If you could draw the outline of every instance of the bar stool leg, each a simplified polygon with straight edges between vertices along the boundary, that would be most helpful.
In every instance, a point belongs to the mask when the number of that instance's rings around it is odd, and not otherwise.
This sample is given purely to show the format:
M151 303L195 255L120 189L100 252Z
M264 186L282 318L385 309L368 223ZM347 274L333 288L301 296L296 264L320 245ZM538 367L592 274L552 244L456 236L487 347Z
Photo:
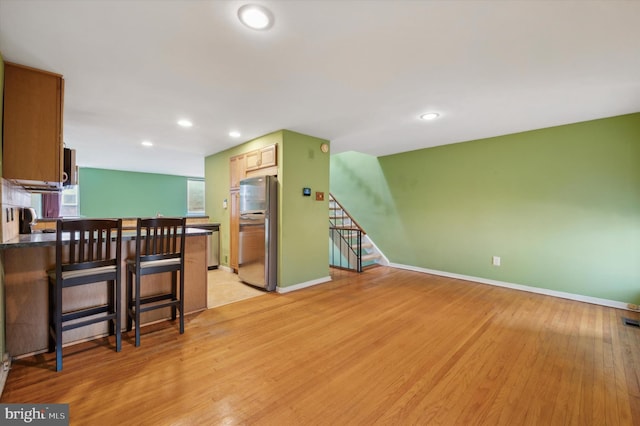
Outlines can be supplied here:
M126 321L127 319L126 328L127 332L132 330L131 302L133 301L132 294L132 274L127 266L126 281L126 311Z
M115 280L113 284L115 288L115 297L114 314L115 314L113 322L114 322L116 341L116 352L121 352L121 297L121 289L120 280Z
M55 343L54 333L55 331L55 306L54 302L55 298L55 288L50 280L49 282L48 305L49 309L48 316L48 353L54 352L56 346Z
M135 346L138 347L140 346L140 301L141 297L140 292L140 281L141 279L140 274L135 274L135 287L136 285L135 292Z
M55 287L55 302L54 316L55 314L54 323L55 334L56 354L56 371L61 371L63 366L62 357L62 286L56 282Z
M180 271L180 286L179 290L180 294L179 306L180 314L180 334L184 334L184 271Z
M172 293L173 297L172 300L176 300L177 294L177 271L172 271L171 273L172 285ZM171 318L172 320L176 320L177 316L176 310L176 305L172 305L171 308Z
M108 310L107 314L110 315L114 314L115 308L115 281L109 280L107 283L107 298ZM108 336L115 336L115 322L111 320L107 322L108 326Z

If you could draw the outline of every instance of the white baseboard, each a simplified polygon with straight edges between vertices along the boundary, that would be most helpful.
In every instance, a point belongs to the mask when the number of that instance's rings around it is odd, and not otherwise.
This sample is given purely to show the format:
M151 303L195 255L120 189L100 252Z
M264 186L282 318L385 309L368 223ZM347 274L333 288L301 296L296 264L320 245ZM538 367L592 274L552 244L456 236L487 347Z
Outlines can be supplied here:
M325 277L321 278L301 283L290 286L282 287L278 286L276 289L276 292L281 293L286 293L302 289L316 285L331 281L332 280L330 276Z
M227 272L233 273L234 272L233 269L227 266L221 265L219 265L217 269L223 270Z
M558 291L542 288L523 285L476 277L417 267L409 265L390 263L389 266L391 267L452 278L507 288L566 299L626 310L630 310L627 303L582 295Z

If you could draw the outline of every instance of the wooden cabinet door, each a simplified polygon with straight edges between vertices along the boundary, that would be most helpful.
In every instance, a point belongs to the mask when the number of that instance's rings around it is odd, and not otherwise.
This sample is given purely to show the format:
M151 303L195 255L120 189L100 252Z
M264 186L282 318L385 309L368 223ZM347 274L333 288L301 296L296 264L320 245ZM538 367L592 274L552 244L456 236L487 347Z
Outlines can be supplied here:
M259 149L254 151L248 152L246 155L246 170L249 171L254 170L260 168L260 153Z
M239 189L239 184L241 180L245 178L246 170L246 165L245 154L236 156L230 158L230 190Z
M269 167L277 165L276 146L278 145L274 144L246 153L246 171L251 171L255 170Z
M230 196L231 203L230 210L230 251L229 260L230 258L229 266L236 272L238 271L239 251L239 191L231 191Z
M11 179L56 183L62 182L63 170L62 115L63 80L60 75L5 62L4 88L3 153L2 162L4 178Z
M260 167L263 168L269 167L277 165L276 144L275 144L265 147L260 150Z

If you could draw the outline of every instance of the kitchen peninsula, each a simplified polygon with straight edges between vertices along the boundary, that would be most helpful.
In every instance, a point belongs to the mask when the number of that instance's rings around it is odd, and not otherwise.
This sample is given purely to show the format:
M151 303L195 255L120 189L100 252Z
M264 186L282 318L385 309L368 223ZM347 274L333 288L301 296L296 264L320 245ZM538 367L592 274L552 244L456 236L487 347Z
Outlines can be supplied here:
M4 273L6 316L6 349L12 357L44 352L48 349L48 280L47 271L55 267L55 255L56 233L37 233L25 234L0 244L0 248L4 257ZM185 310L186 314L204 310L207 306L207 236L212 232L190 226L186 231L185 266ZM88 285L65 289L63 302L67 309L103 303L105 299L104 283ZM123 230L122 253L122 271L121 284L123 291L121 323L124 329L126 323L125 296L126 268L124 262L135 254L135 231L126 226ZM107 335L107 323L101 323L64 332L64 344L82 341L101 336ZM156 276L145 277L145 287L158 292L169 287L171 282L170 274L160 274ZM148 324L169 317L169 308L143 313L142 324Z

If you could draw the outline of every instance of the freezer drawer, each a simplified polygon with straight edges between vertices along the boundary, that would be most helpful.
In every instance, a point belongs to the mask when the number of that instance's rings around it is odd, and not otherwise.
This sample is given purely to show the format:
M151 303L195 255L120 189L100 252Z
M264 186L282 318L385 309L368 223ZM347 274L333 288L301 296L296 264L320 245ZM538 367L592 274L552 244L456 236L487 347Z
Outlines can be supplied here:
M240 225L239 258L239 278L246 283L262 287L266 287L266 279L265 272L266 268L265 261L265 226L263 221L262 223L249 225Z

